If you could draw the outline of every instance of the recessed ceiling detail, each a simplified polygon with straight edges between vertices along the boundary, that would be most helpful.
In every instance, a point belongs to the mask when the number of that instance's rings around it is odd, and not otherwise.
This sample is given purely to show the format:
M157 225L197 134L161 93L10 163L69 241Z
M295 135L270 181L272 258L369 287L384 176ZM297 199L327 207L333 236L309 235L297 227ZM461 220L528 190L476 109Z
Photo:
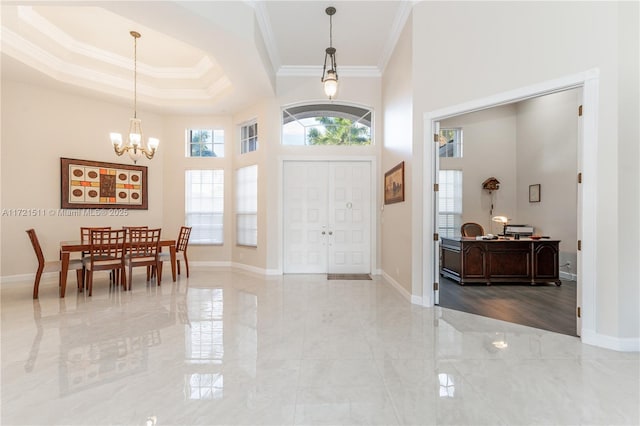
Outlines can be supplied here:
M138 92L140 102L160 106L178 101L192 105L212 103L232 90L231 81L214 59L198 49L110 12L96 7L30 6L3 6L2 52L56 80L118 96L130 100L132 90L133 52L128 31L134 30L143 34L138 43Z

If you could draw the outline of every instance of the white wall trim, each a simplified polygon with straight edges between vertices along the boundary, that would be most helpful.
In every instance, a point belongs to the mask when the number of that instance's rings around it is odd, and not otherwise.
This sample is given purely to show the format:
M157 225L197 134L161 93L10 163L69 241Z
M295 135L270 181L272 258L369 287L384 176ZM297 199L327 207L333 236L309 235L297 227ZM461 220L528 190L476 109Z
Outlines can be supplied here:
M378 62L378 68L383 74L393 53L407 21L411 14L414 2L407 0L402 0L401 4L392 24L391 30Z
M563 271L560 271L559 274L560 278L564 280L573 281L577 281L577 274L575 274Z
M20 274L4 276L0 277L0 281L3 285L6 284L21 282L29 282L32 286L35 279L35 273L28 274ZM41 279L41 283L51 280L57 279L59 273L55 272L43 273Z
M231 267L233 266L231 261L190 261L190 266L191 268L196 267Z
M394 288L395 288L402 297L411 303L420 305L422 303L417 303L412 299L416 298L419 299L419 297L411 295L409 291L408 291L399 283L390 276L390 275L383 271L381 276Z
M578 207L579 223L578 236L583 242L583 249L578 254L578 270L579 284L582 294L578 303L582 308L581 336L596 328L597 226L596 216L598 195L597 178L597 154L599 91L599 69L593 69L583 72L497 94L483 98L433 111L424 114L424 139L425 147L432 142L431 133L435 122L454 116L512 103L573 88L582 87L583 97L583 116L580 125L579 133L581 137L579 141L578 157L579 171L583 173L583 182L579 191L582 202ZM428 260L435 257L433 250L433 239L428 237L434 232L432 223L433 209L430 198L423 195L423 263L423 277L422 296L426 306L433 306L435 296L430 278L436 273L437 263ZM424 148L423 161L423 170L430 168L434 161L431 150ZM433 174L423 173L423 188L432 188L434 181ZM426 257L430 252L432 257Z
M640 352L640 338L620 338L599 334L597 332L583 328L582 330L581 341L584 343L617 351L626 352Z

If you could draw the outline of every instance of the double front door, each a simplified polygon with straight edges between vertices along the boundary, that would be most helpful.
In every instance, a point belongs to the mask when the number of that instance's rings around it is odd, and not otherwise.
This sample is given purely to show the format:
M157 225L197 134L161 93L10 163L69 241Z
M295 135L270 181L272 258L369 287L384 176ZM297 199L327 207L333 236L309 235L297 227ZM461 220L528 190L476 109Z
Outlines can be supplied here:
M284 240L284 273L370 273L371 263L371 163L363 161L285 161L283 170L284 194L283 200Z

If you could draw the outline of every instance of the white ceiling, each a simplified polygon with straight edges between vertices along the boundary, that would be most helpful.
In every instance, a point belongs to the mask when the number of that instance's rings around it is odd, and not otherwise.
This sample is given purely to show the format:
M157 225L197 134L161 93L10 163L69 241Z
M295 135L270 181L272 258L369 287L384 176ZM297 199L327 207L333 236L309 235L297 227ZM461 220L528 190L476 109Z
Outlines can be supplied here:
M131 105L133 94L134 40L128 32L133 29L143 35L137 42L137 85L138 105L161 112L225 114L232 113L274 93L276 76L307 75L321 77L325 48L329 46L329 17L325 12L326 7L333 6L338 10L333 19L333 46L337 49L338 75L380 76L411 9L411 1L227 1L105 2L86 1L44 2L2 2L2 77L75 92Z

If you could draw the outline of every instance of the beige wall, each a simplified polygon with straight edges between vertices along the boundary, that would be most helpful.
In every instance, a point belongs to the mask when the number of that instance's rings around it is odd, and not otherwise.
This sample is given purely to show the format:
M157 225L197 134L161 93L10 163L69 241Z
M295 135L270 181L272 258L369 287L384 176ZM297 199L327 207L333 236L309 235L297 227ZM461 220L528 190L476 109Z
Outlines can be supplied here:
M499 215L516 219L516 189L517 185L516 168L516 106L507 105L458 116L440 122L441 128L463 128L463 158L440 158L440 169L463 170L463 211L462 222L475 222L481 224L487 233L497 234L502 232L502 225L492 221L491 217ZM488 177L496 177L500 182L499 190L490 193L482 188L482 184ZM490 211L493 203L493 212Z
M413 196L411 190L421 186L413 175L412 142L413 138L412 127L412 56L411 23L405 26L384 74L382 89L384 109L383 113L384 139L380 175L382 180L384 173L402 161L405 161L405 202L383 206L384 198L380 200L381 207L382 257L382 269L385 274L396 282L410 294L412 293L412 268L411 249L414 239L421 240L420 236L411 230ZM397 227L400 222L403 226Z
M577 226L577 143L578 119L577 112L581 97L580 90L575 89L521 102L517 106L517 214L514 221L534 226L536 234L547 235L560 240L560 264L570 261L572 266L561 270L576 274ZM537 203L529 203L529 186L533 184L541 184L541 200Z
M164 128L165 140L161 147L163 151L164 198L163 209L163 229L167 236L177 237L180 226L185 225L185 170L214 169L224 169L225 204L224 225L224 245L189 245L189 257L190 263L197 262L229 262L233 240L232 226L233 186L233 167L234 130L230 116L169 116L164 118ZM186 135L186 129L209 129L207 128L225 130L225 157L191 158L185 157Z
M163 226L163 151L166 147L162 119L155 114L138 109L145 135L159 137L161 145L155 160L140 160L138 164L148 166L148 210L128 210L126 217L110 216L60 216L57 212L60 207L60 157L118 163L133 164L128 156L116 157L109 140L109 132L126 132L132 111L129 107L115 105L72 94L68 94L2 79L1 190L2 209L8 214L1 216L1 276L34 274L37 262L25 230L31 228L36 230L46 258L53 260L58 258L59 241L78 239L80 226L109 226L138 225ZM33 209L43 209L36 216L18 217L11 214L9 209Z
M621 38L622 34L637 33L638 21L637 4L620 4L612 2L494 2L423 2L415 5L413 11L414 42L421 49L415 49L413 72L421 78L414 81L414 109L422 114L428 112L593 69L599 68L598 150L597 167L597 260L595 330L589 330L599 335L638 338L640 334L637 305L638 294L637 285L621 283L619 271L633 268L630 259L640 257L637 220L629 227L618 220L620 212L637 211L638 190L620 195L618 182L629 180L637 181L637 171L619 168L619 156L626 152L637 153L637 126L627 125L632 119L625 111L637 111L637 84L619 71L621 64L628 64L627 56L637 58L638 39ZM421 159L423 155L423 122L417 118L414 122L414 158ZM630 297L636 301L634 307L620 301ZM451 31L451 21L464 31ZM414 286L414 294L421 297L421 287ZM408 228L410 224L398 222L397 227ZM625 227L624 242L618 231ZM621 263L620 252L625 252L625 260ZM422 232L414 223L413 232Z

